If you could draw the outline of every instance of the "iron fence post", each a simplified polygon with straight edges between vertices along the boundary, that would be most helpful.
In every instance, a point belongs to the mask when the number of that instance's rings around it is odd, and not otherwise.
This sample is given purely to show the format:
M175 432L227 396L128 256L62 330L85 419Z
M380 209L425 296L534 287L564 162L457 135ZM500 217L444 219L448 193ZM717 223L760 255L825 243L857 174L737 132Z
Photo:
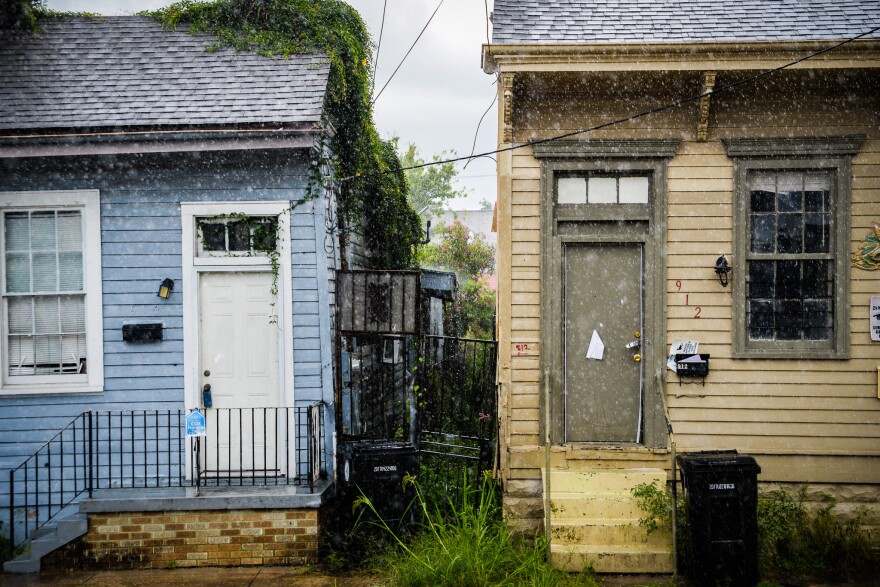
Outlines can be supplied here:
M88 490L89 498L93 498L94 480L93 435L93 413L90 409L88 412L88 445L86 449L88 456L88 466L89 470L88 481Z
M9 470L9 526L10 524L9 533L9 559L13 559L15 545L14 534L15 523L14 520L14 470Z

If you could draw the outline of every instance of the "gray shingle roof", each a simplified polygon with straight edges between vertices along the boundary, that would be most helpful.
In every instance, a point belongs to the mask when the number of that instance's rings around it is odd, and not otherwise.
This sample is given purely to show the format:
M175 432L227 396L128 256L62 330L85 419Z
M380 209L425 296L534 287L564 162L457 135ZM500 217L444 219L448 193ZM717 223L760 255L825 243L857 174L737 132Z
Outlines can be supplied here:
M500 44L650 43L683 43L732 41L833 40L850 38L880 26L880 0L495 0L492 42ZM880 39L880 31L870 36Z
M34 129L103 127L271 124L312 124L320 122L329 69L327 57L319 55L295 55L288 59L272 59L253 53L222 49L212 52L206 50L215 40L211 35L190 36L182 25L181 30L167 30L148 17L53 18L41 21L42 33L36 35L14 34L2 30L0 42L0 129Z

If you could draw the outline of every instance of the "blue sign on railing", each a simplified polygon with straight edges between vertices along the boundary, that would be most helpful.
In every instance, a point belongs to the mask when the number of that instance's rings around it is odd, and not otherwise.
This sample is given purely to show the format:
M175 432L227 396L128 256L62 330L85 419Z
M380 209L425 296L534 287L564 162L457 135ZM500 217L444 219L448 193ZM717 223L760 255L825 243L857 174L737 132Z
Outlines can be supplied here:
M206 420L204 415L198 410L194 410L187 415L185 420L186 434L187 437L196 436L206 436Z

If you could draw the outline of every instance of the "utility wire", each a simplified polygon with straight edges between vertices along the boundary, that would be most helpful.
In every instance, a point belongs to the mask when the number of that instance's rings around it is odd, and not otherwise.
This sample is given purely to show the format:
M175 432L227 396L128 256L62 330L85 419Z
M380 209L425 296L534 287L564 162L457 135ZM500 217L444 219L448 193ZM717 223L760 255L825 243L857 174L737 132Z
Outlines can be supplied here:
M475 132L470 156L473 157L476 149L476 145L480 128L485 117L493 107L497 100L497 89L490 104L479 120ZM487 46L491 46L490 36L488 2L488 0L484 0L486 31ZM472 158L466 162L462 169L466 169L467 167L475 158ZM494 84L493 85L498 83L498 76L496 72Z
M379 92L373 99L370 105L372 107L384 91L412 51L430 24L442 4L443 4L444 0L440 0L440 1L434 11L413 43L401 61Z
M587 128L577 130L547 138L530 140L523 143L472 155L422 163L416 165L374 172L379 175L443 164L479 158L563 139L592 132L631 121L697 101L706 96L711 96L726 92L801 63L837 49L859 39L880 31L880 26L820 50L778 67L763 71L739 81L717 87L713 90L685 97L665 105ZM347 176L339 181L349 181L359 176Z
M371 81L370 96L373 93L375 84L375 79L378 69L378 63L381 46L387 7L387 0L384 0L382 18L380 28L380 32L377 46L376 55L374 61L374 66L373 77Z

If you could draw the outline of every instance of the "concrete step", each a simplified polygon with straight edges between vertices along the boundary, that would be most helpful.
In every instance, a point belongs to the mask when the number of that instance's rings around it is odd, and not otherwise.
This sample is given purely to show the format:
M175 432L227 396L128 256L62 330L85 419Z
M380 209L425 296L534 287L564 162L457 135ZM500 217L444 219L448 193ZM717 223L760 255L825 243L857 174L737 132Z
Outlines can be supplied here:
M13 573L35 573L40 571L41 558L86 533L88 529L88 521L85 514L75 513L46 525L37 533L35 538L31 538L28 552L12 560L5 562L3 568L4 572Z
M604 469L582 470L577 471L565 470L551 470L550 482L551 494L564 493L615 494L624 493L629 494L632 488L642 483L649 484L657 482L660 487L664 487L666 483L666 472L660 469L637 468L612 470Z
M578 544L649 545L662 549L671 549L672 535L670 530L659 529L649 534L645 528L630 520L600 519L566 520L551 518L551 535L553 543L562 544Z
M573 519L577 520L592 519L608 519L627 520L636 524L644 515L634 499L629 494L607 495L598 495L567 493L561 494L553 492L551 496L551 519Z
M590 566L599 573L673 573L673 554L668 550L660 549L646 545L591 545L551 544L551 563L554 567L571 572L579 572Z

